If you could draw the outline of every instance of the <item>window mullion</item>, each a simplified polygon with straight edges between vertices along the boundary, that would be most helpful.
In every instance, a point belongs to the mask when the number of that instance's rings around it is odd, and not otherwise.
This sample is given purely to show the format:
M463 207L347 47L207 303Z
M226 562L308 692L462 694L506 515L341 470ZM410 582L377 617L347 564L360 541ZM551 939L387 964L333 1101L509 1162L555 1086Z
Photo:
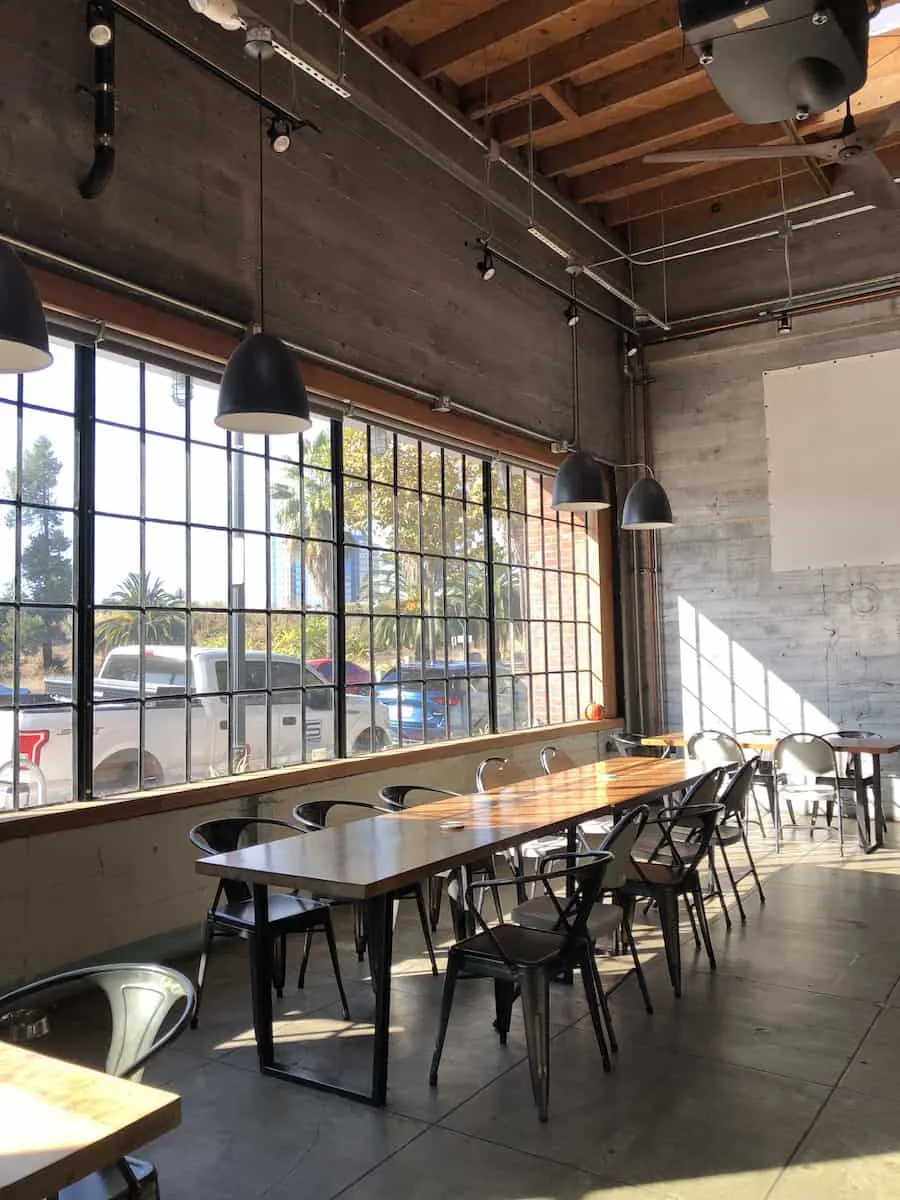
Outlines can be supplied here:
M488 700L490 727L492 732L498 732L497 695L497 672L494 547L492 517L492 474L490 461L485 460L483 464L483 506L485 526L486 565L487 569L486 605L488 634L487 646L488 660Z
M75 345L75 422L77 442L76 565L76 607L73 651L75 716L75 752L74 775L76 800L89 798L92 788L93 758L93 737L94 565L93 515L95 492L95 449L96 347Z
M340 420L331 420L331 463L336 565L334 582L336 615L335 626L335 642L332 655L332 676L335 686L334 704L335 724L335 755L340 758L347 757L346 702L346 619L345 534L343 481L343 428ZM374 724L374 690L369 695L370 713ZM373 651L370 639L370 662Z

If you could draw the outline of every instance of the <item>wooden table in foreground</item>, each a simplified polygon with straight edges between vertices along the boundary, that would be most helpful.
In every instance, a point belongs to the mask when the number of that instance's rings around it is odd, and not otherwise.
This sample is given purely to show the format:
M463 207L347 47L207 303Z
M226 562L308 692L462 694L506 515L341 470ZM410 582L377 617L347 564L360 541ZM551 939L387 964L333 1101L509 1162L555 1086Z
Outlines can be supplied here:
M884 846L884 822L881 780L881 757L900 751L900 739L892 737L862 738L848 738L835 735L823 735L834 750L852 756L855 766L855 785L858 833L860 846L867 854ZM735 735L742 748L762 753L771 752L780 738L773 735L748 733ZM683 732L677 731L644 736L641 740L643 745L660 748L668 747L685 748L688 740ZM874 820L874 837L869 814L866 779L863 774L861 760L864 755L872 757L872 770L871 783L873 794Z
M466 864L543 834L567 830L571 849L575 848L575 827L583 821L667 795L692 783L704 773L703 765L692 761L618 758L500 788L486 793L457 797L199 860L198 873L241 880L252 886L256 918L251 965L254 1025L261 1072L380 1106L386 1102L388 1063L392 937L392 892L449 868L465 872ZM272 1022L271 963L267 892L268 886L300 888L322 896L365 903L369 953L375 996L375 1012L371 1090L363 1092L275 1062ZM460 823L463 828L441 829L447 821Z
M5 1200L43 1200L95 1171L104 1168L175 1127L181 1122L179 1096L81 1067L16 1046L0 1043L0 1199Z

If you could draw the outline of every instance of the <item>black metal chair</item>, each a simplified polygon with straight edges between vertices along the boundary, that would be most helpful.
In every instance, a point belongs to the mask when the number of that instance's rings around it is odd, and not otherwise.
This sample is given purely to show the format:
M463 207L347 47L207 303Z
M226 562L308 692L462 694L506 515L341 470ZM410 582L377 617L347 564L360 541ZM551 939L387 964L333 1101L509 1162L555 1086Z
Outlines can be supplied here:
M25 1007L38 1010L46 1017L48 1032L39 1044L42 1052L140 1083L146 1063L181 1035L192 1015L196 1001L194 986L183 974L168 967L152 964L116 964L82 968L38 980L0 996L0 1019ZM58 1200L157 1200L159 1193L157 1170L152 1163L128 1156L56 1193Z
M330 815L336 810L356 810L358 814L364 813L370 816L396 810L361 801L337 800L314 800L300 803L293 810L294 819L309 831L327 829ZM420 922L433 975L438 975L438 970L422 884L417 882L404 887L393 895L396 916L398 901L411 899L416 902ZM358 959L361 963L365 957L367 945L367 932L365 927L364 910L362 904L354 903L354 943ZM305 968L308 951L308 942L300 974Z
M424 793L426 798L420 801L426 803L433 800L451 798L461 794L453 791L419 784L384 785L378 792L379 800L389 809L400 810L406 807L410 795L414 793ZM436 931L439 921L445 883L453 872L446 871L429 878L427 882L429 920L432 932Z
M286 941L288 933L304 933L306 937L297 988L303 987L313 932L325 934L345 1019L349 1019L349 1008L343 984L331 917L330 904L324 900L270 891L268 895L270 929L273 943L273 985L279 999L283 996L286 971ZM250 887L242 881L221 878L206 917L203 947L198 971L196 1007L191 1024L197 1026L208 964L209 951L215 934L246 934L252 943L255 926L254 902ZM199 824L189 831L190 842L205 855L228 853L267 839L263 836L270 830L277 830L279 836L302 836L306 830L273 818L230 817L213 819Z
M614 856L604 875L603 893L612 895L612 903L596 903L588 916L587 928L595 953L599 942L610 939L616 952L621 938L632 955L634 972L648 1013L652 1014L653 1008L632 930L633 905L618 903L618 890L625 883L634 845L640 837L649 816L649 807L640 805L621 816L597 850ZM560 931L558 905L546 895L536 896L513 909L510 918L512 922L530 928ZM605 1021L611 1047L614 1052L619 1049L602 982L598 977L598 998ZM545 870L545 864L554 861L554 855L541 862L541 870Z
M679 900L685 898L696 942L702 939L711 969L717 967L704 905L703 887L698 867L709 858L709 850L722 809L720 804L694 804L686 803L657 817L662 846L668 851L668 861L663 861L660 851L644 861L632 859L628 869L628 877L620 892L624 897L653 899L658 906L669 974L676 998L682 995L682 978L679 921ZM697 826L693 840L679 847L673 835L677 822L696 818Z
M487 925L472 901L472 892L492 886L489 880L469 885L466 900L481 930L450 948L441 1006L441 1013L429 1081L435 1088L457 980L460 973L494 979L497 1028L502 1045L506 1043L515 998L521 995L533 1093L541 1122L547 1120L549 1096L549 983L561 972L579 968L605 1071L612 1070L598 998L598 978L588 927L589 914L603 887L604 876L613 855L601 852L579 852L558 857L577 860L574 866L539 872L532 880L541 886L558 913L559 931L538 930L512 924ZM566 897L557 897L555 889L563 885L571 894Z
M729 772L736 772L746 760L746 755L737 738L732 734L716 731L704 730L690 736L687 746L688 757L701 761L708 767L723 765ZM762 836L766 836L761 810L755 792L751 785L749 794L753 800L756 812L756 822L759 826ZM750 777L752 786L753 772Z

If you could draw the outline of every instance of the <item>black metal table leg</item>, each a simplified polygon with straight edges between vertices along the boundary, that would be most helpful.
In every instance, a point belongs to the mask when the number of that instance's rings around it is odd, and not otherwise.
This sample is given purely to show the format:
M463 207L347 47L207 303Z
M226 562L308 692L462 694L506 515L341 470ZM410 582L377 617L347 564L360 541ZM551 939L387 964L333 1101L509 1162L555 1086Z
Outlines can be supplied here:
M571 825L566 828L566 851L570 856L576 853L578 841L576 825ZM574 970L572 964L568 963L556 977L555 982L571 985L574 979ZM566 895L569 899L574 895L575 881L570 875L566 877ZM567 865L573 865L572 860L569 859Z
M391 971L393 924L393 901L390 895L380 895L366 901L366 915L369 934L370 958L375 996L375 1021L373 1051L371 1103L380 1106L386 1104L389 1046Z
M854 776L856 819L859 844L862 850L867 853L875 849L879 841L877 832L875 842L872 841L868 805L868 800L866 784L862 774L862 762L861 755L855 753L851 755L854 765ZM840 795L838 801L838 809L840 813ZM876 799L876 811L879 806Z
M880 756L872 754L872 778L874 817L874 836L871 840L870 849L883 848L884 844L884 824L885 826L883 803ZM861 766L861 757L858 766L858 771Z
M463 863L455 869L448 883L447 890L455 939L460 941L473 935L475 931L474 918L465 903L465 897L469 882L469 871Z
M251 946L251 986L254 1028L260 1072L286 1081L378 1106L386 1104L390 1018L390 992L393 921L393 898L389 893L366 900L366 918L369 953L375 993L375 1020L371 1090L363 1091L337 1083L300 1067L288 1067L277 1062L274 1048L272 985L272 944L268 916L268 890L265 885L253 884L255 923Z

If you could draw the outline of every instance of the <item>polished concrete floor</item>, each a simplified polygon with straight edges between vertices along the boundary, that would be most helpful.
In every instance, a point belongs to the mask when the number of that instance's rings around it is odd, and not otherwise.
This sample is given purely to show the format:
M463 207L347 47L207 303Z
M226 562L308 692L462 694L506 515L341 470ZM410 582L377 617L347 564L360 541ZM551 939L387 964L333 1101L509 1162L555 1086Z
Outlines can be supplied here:
M146 1080L173 1088L183 1097L183 1124L145 1152L158 1164L163 1200L300 1200L477 1197L481 1200L777 1200L900 1197L900 851L888 849L865 858L853 847L842 862L833 842L798 836L777 859L769 842L755 840L768 899L762 909L749 880L745 884L747 921L728 930L710 904L719 967L714 974L686 939L684 999L675 1001L663 970L657 929L648 917L640 935L656 1012L647 1016L632 978L624 982L611 1001L621 1047L611 1075L604 1075L579 988L553 987L550 1120L539 1125L532 1100L518 1005L508 1045L501 1048L493 1031L493 993L489 982L460 983L436 1091L427 1080L442 981L429 974L413 907L404 903L396 938L389 1105L382 1111L259 1076L254 1065L245 944L223 942L211 964L202 1022L152 1065ZM288 988L277 1028L281 1058L312 1063L348 1079L360 1076L370 1052L372 990L345 939L342 956L354 1021L342 1022L324 944L314 947L311 975L303 992ZM603 964L611 978L622 964ZM288 951L296 964L300 944Z

